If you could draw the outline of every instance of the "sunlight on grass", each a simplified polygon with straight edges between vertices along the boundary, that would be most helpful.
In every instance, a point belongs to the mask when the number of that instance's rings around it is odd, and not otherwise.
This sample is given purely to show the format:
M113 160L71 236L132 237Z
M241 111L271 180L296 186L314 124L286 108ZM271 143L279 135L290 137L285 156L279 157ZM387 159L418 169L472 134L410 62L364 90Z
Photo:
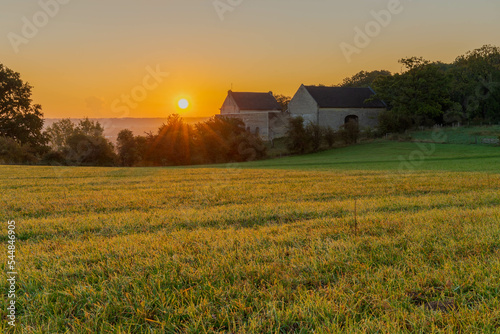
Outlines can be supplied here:
M1 167L1 220L15 219L17 223L19 253L18 332L87 333L239 332L243 333L334 332L497 332L500 325L499 280L500 263L500 175L481 173L416 172L398 175L383 171L301 171L297 170L60 168L42 167ZM354 199L357 199L359 232L353 232ZM1 313L5 319L6 300L2 298ZM3 321L2 333L10 330ZM7 290L7 283L2 279L2 289Z

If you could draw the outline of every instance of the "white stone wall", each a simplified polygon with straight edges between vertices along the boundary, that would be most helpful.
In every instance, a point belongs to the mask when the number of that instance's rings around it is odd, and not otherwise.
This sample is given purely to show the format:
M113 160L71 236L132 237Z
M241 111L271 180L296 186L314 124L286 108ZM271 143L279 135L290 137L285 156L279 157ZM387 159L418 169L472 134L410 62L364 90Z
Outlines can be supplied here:
M255 134L258 127L258 131L260 138L265 141L269 141L269 119L268 112L260 112L256 113L252 112L248 113L245 111L244 113L232 114L226 114L220 116L228 117L239 118L245 123L245 127L251 132Z
M281 138L285 136L286 134L289 122L289 118L290 118L288 113L280 112L269 112L269 140L274 139Z
M240 112L240 111L236 103L233 98L229 95L228 95L225 100L220 110L221 110L221 115L230 114L235 114Z
M302 84L301 86L288 105L288 109L291 117L296 117L300 116L304 118L306 125L307 122L316 123L318 119L318 107L317 103L307 90Z

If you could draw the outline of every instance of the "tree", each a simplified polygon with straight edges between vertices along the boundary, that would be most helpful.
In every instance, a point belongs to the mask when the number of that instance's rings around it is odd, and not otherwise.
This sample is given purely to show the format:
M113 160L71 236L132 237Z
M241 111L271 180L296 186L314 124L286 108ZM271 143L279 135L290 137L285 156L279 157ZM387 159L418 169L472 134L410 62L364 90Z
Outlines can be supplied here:
M104 136L104 129L101 124L97 121L93 121L91 120L87 117L86 117L82 120L80 120L79 125L78 123L77 130L81 133L89 136L96 137L100 137Z
M329 126L324 130L324 138L329 148L333 147L334 142L335 144L335 139L336 135L334 130Z
M340 133L342 137L342 138L346 144L353 144L357 143L359 136L360 132L359 125L357 120L352 119L342 126Z
M316 124L310 123L305 127L306 137L307 135L307 140L311 147L312 151L317 151L320 147L322 142L323 136L323 129L318 125Z
M307 133L304 127L304 120L301 116L290 118L288 127L286 135L286 144L287 148L291 153L300 154L304 154L309 148L309 142Z
M450 78L445 72L440 63L432 63L422 58L413 57L399 60L399 62L405 66L406 71L400 74L396 74L392 76L380 77L373 83L375 91L377 92L376 98L383 100L388 103L391 113L386 113L385 116L392 115L405 119L410 118L414 125L431 125L442 121L444 112L450 108L453 104L450 98Z
M371 87L374 81L381 77L386 77L391 76L391 72L386 70L376 70L371 72L365 71L361 71L351 77L345 78L340 86L343 87L353 87L360 88Z
M185 123L181 117L177 114L168 115L167 121L158 130L157 134L150 134L148 138L149 144L150 142L147 159L152 161L157 165L187 165L191 163L191 151L192 145L191 140L192 127Z
M143 158L140 149L145 149L144 145L146 138L140 136L136 137L134 136L133 132L127 129L119 131L117 141L116 139L118 153L118 157L121 165L129 167L134 166L142 161Z
M470 120L478 119L489 121L500 121L500 48L488 45L482 47L468 52L464 55L458 57L452 65L449 72L452 78L452 88L451 95L453 100L462 107L461 114L462 118Z
M126 166L134 166L140 159L138 148L138 144L134 136L132 131L127 129L123 129L118 133L117 142L118 157L119 157L121 165Z
M0 136L9 137L21 144L28 144L34 148L41 149L46 145L46 139L42 133L43 124L44 124L43 116L40 104L32 104L31 94L32 86L22 81L19 73L13 71L1 64L0 65Z
M0 137L0 164L14 164L27 163L31 164L37 162L37 157L33 155L28 144L21 145L18 142L11 138L5 137Z
M112 143L104 137L104 129L98 121L92 121L87 118L80 120L78 124L74 124L70 119L63 119L53 124L47 129L46 134L50 141L53 151L46 155L45 160L52 161L60 163L61 157L64 157L64 163L71 165L113 165L117 158Z
M287 111L288 109L288 105L291 100L291 97L279 94L274 96L277 101L280 105L283 112Z
M91 136L80 132L76 132L67 139L67 145L64 150L67 160L70 164L92 166L111 166L115 164L116 160L116 155L112 144L102 136Z
M195 127L194 138L194 148L198 161L202 163L213 163L236 162L251 161L262 158L266 156L266 148L261 139L257 136L245 130L245 125L243 121L236 118L214 117L202 123L198 123Z
M61 151L66 145L67 140L75 131L76 126L68 117L67 119L63 119L54 123L47 128L45 132L49 141L51 147L56 151Z

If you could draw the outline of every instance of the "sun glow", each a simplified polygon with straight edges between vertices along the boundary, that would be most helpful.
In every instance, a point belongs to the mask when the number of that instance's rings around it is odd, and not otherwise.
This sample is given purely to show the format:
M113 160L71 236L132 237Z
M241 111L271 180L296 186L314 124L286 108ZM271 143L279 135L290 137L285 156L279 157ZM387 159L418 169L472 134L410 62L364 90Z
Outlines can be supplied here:
M183 109L187 109L189 107L189 103L186 99L182 99L178 101L178 104L179 108Z

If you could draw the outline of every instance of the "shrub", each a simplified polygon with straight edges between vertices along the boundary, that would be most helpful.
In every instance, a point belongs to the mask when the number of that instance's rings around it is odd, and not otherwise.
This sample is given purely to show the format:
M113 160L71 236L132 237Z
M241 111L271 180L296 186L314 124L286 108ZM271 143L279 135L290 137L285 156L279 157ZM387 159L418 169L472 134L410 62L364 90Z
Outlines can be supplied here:
M309 145L308 135L304 127L304 119L299 116L290 119L286 135L286 146L290 153L301 154L305 153L308 149Z
M306 133L308 143L309 142L310 146L313 151L317 151L320 147L322 142L322 139L323 129L318 125L310 123L306 127L305 131Z
M359 126L358 122L354 120L350 120L350 121L343 125L340 131L341 136L343 140L346 144L353 144L357 143L359 136L360 133Z
M335 142L336 133L335 132L331 127L328 127L324 130L323 135L325 140L329 148L333 147L333 145Z
M76 133L67 138L67 146L63 151L67 159L70 163L78 165L97 166L111 166L115 164L117 159L113 146L110 142L103 137L95 137L81 133Z
M410 116L406 114L397 112L393 110L388 110L380 113L379 118L379 128L380 134L395 133L403 133L412 127L413 122Z
M13 139L6 137L0 137L0 163L5 164L19 164L23 163L30 164L37 162L37 157L33 154L32 149L29 144L22 145Z

